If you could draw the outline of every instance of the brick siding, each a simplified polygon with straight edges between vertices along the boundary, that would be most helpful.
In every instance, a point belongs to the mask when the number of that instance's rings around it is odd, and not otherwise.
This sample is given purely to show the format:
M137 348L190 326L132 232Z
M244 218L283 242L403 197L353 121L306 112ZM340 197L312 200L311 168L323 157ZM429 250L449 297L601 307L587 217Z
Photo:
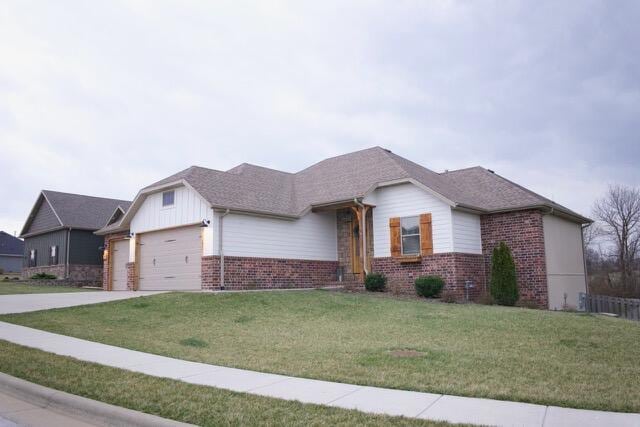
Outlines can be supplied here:
M136 274L136 266L135 262L129 262L126 264L127 282L127 290L131 291L136 290L136 285L137 281Z
M253 289L274 289L319 287L335 280L336 270L338 265L337 261L326 261L283 259L238 257L225 256L225 289L230 290ZM219 256L206 256L202 257L201 272L203 289L219 289Z
M491 258L493 249L503 240L511 250L516 266L517 278L521 299L533 301L543 308L548 308L548 296L543 223L543 215L540 211L532 210L486 215L481 216L481 227L482 243L487 283L489 283L491 271Z
M425 275L436 275L442 277L445 282L444 290L452 292L459 300L465 299L465 284L468 280L473 282L475 288L469 289L469 298L474 300L485 288L485 275L482 255L458 253L442 253L421 257L418 262L408 263L401 263L399 259L390 257L374 258L372 262L373 271L387 276L388 286L392 292L402 294L415 295L414 281L417 277Z
M57 265L46 266L30 267L26 267L22 269L21 275L23 279L28 279L32 276L36 274L43 273L55 275L59 279L64 279L65 273L65 264L59 264Z

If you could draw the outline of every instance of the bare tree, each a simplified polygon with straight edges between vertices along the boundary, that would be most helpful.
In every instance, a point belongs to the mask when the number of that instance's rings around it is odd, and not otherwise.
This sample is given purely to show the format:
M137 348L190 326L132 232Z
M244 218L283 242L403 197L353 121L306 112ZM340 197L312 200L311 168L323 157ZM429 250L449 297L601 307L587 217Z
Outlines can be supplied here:
M640 190L622 185L612 185L608 190L604 197L595 202L593 214L602 224L602 235L614 245L615 251L615 256L621 275L621 281L625 289L630 290L635 287L634 272L634 265L640 250Z

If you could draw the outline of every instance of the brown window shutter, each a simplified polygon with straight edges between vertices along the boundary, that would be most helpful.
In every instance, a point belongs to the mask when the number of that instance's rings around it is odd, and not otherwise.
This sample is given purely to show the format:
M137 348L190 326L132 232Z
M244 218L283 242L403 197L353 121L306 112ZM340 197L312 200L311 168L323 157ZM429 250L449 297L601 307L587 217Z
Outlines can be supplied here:
M401 237L400 218L396 217L389 219L390 235L390 249L392 257L401 257Z
M432 218L430 213L426 213L420 215L421 255L433 255L433 247L432 224Z

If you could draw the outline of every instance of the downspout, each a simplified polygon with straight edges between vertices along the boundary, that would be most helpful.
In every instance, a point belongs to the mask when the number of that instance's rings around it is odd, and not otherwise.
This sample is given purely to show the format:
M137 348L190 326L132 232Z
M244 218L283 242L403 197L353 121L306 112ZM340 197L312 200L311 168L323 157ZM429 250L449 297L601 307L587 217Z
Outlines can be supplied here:
M66 246L65 267L65 279L69 279L69 265L70 245L70 238L71 228L68 228L67 233Z
M224 263L223 240L223 218L231 211L227 208L225 212L220 215L218 224L219 226L218 245L220 264L220 276L219 278L220 290L225 290L225 280Z
M583 263L585 282L585 293L589 295L589 282L587 264L586 259L584 239L584 229L592 225L590 224L585 225L581 225L581 235L582 249Z
M367 254L366 221L366 214L365 205L360 202L357 198L354 198L354 203L360 207L362 211L361 219L361 223L360 227L362 239L361 240L362 245L363 263L363 268L365 275L369 274L367 266Z

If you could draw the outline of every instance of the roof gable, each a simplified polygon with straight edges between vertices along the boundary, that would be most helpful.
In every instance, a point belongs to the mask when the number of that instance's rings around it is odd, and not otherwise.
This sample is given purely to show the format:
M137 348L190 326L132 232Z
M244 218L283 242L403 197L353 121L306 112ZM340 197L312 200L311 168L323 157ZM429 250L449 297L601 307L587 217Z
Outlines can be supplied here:
M111 199L46 190L42 190L21 233L22 236L49 231L60 227L90 230L96 230L105 225L118 206L130 206L130 201Z

